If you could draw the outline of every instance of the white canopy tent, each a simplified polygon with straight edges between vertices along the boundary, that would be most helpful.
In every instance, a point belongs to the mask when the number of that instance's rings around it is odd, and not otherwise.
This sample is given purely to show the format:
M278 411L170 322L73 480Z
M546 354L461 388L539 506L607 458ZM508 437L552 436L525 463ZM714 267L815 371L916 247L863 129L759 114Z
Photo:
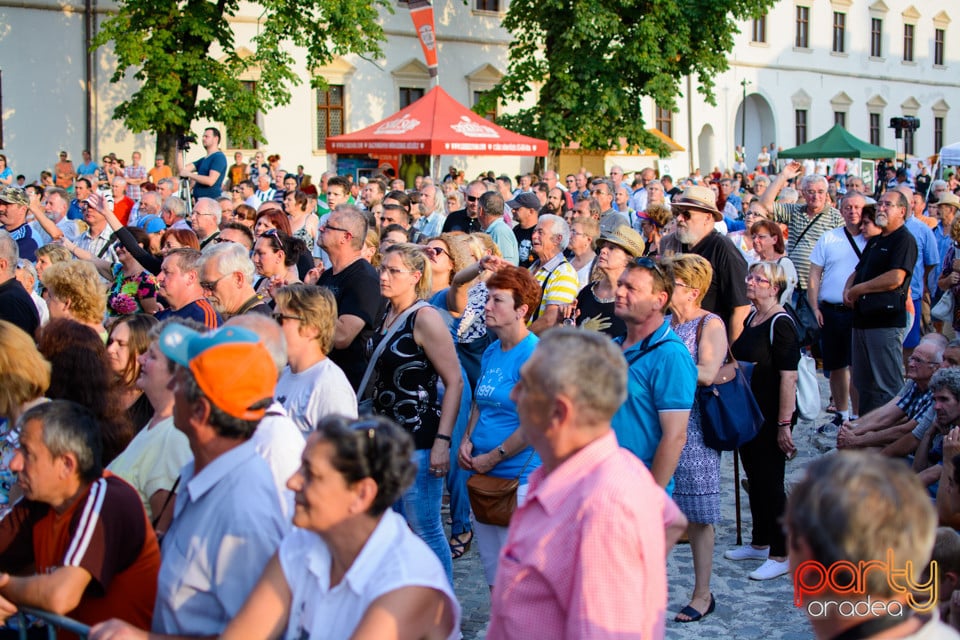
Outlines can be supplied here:
M959 142L943 147L940 151L939 161L941 166L955 166L960 165L960 142Z

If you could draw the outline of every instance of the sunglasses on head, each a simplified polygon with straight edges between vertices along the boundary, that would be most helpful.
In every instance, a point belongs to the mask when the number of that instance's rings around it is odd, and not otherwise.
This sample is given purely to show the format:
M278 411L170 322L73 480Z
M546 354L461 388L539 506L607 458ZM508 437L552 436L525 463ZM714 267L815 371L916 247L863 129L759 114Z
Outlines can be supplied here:
M637 266L645 269L656 275L665 286L667 281L666 276L660 266L652 259L648 257L639 257L634 259L633 263Z

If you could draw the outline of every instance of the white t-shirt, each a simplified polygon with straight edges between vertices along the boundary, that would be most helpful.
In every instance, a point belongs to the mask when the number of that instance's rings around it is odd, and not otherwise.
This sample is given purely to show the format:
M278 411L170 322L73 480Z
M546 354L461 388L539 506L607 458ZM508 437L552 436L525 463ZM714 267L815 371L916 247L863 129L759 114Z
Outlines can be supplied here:
M282 405L275 401L271 405L257 427L251 440L257 452L268 464L275 484L283 515L286 520L292 517L293 509L293 492L286 488L287 481L300 467L302 454L305 444L305 439L293 421L286 413Z
M305 435L312 432L321 418L334 414L340 414L355 419L358 415L356 394L342 370L328 357L299 373L293 373L289 366L285 367L276 387L275 397L284 407L287 413Z
M834 304L842 304L844 285L857 266L859 259L849 242L844 231L845 227L840 227L826 232L819 238L810 255L810 263L823 268L823 273L819 293L819 300ZM866 246L866 240L860 233L852 237L861 251Z
M458 638L460 627L460 607L438 558L417 535L412 532L403 517L391 510L387 510L350 568L336 586L330 588L331 553L319 534L298 528L285 537L279 548L279 561L292 596L288 626L284 637L291 640L307 637L334 640L351 636L371 603L386 593L405 587L426 587L444 593L454 613L454 622L449 638Z
M141 429L130 442L124 451L108 465L107 469L132 485L138 492L144 505L148 517L153 518L149 498L159 490L171 490L184 465L193 458L187 437L175 427L172 416L162 420L152 427Z

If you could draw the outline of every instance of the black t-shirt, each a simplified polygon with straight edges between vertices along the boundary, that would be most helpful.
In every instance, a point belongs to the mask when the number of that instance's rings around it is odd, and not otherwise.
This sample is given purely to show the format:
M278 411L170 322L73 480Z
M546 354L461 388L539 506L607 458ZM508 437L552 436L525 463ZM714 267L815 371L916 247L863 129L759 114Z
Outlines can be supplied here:
M903 303L895 312L862 314L857 303L854 308L853 327L861 329L903 327L906 323L906 291L910 284L912 273L916 263L918 252L915 238L904 225L888 235L879 235L870 239L863 250L861 258L856 268L853 284L860 284L895 269L903 270L906 274L903 283L896 291L902 294Z
M928 191L932 180L931 175L921 174L916 176L915 181L916 191L920 193L926 197Z
M466 209L462 209L451 213L446 218L442 231L444 233L457 232L470 233L484 231L478 218L470 218Z
M353 315L363 320L364 327L350 345L344 349L333 349L329 355L330 359L342 369L355 390L360 386L367 363L366 344L373 337L374 325L386 303L380 294L379 276L373 266L365 260L359 258L336 275L332 269L324 270L317 284L328 288L333 294L337 303L338 315Z
M796 328L792 320L784 314L778 314L755 327L750 326L748 317L742 333L731 347L732 354L738 360L756 363L751 378L751 387L765 420L765 426L776 425L778 419L780 392L780 371L797 371L800 355L800 348ZM771 344L771 323L774 319L773 332L773 340Z
M532 249L532 235L537 225L534 225L526 229L521 228L519 224L512 229L517 241L519 256L519 267L528 268L533 265L537 258Z
M627 330L625 323L614 315L615 302L602 302L598 300L593 291L593 285L588 285L581 290L577 297L577 309L579 313L577 321L578 326L584 326L585 322L588 328L598 329L613 338L625 335ZM609 325L604 328L594 325L598 323Z
M748 305L745 281L747 266L744 257L728 238L714 230L695 245L689 247L681 244L682 252L700 255L710 263L713 269L712 281L701 306L705 310L710 311L720 316L727 327L729 325L734 308Z
M40 322L39 313L30 295L15 278L11 279L0 285L0 320L5 320L17 326L33 337Z

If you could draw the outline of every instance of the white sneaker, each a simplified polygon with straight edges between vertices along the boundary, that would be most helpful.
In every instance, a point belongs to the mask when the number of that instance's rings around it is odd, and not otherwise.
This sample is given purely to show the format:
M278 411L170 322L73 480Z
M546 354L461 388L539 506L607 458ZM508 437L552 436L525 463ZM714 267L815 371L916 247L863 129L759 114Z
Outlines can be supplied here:
M735 561L750 560L767 560L769 553L769 547L764 549L756 549L749 545L739 546L727 550L723 555L724 558Z
M786 574L789 572L789 560L777 561L768 558L759 568L749 574L750 579L761 581L773 579Z

